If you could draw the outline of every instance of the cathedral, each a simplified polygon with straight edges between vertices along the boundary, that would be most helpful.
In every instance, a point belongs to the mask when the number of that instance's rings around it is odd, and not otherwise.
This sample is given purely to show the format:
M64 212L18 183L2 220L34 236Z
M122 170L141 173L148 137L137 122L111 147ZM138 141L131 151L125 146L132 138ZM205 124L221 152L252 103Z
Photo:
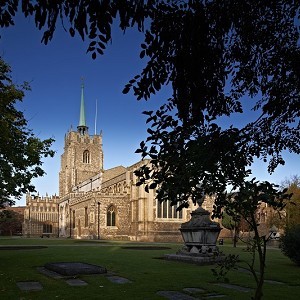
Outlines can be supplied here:
M70 130L65 136L63 153L61 157L61 165L59 175L59 196L44 197L27 195L24 217L23 235L30 237L61 237L79 239L112 239L117 240L179 242L183 241L179 230L181 223L188 221L193 206L180 212L176 211L176 206L171 206L168 201L161 203L155 199L155 190L151 190L145 193L144 186L136 186L137 178L133 172L148 160L140 161L128 167L120 166L105 170L103 164L102 134L89 135L85 117L84 86L81 85L81 96L79 124L76 131ZM204 208L211 210L211 201L204 202Z

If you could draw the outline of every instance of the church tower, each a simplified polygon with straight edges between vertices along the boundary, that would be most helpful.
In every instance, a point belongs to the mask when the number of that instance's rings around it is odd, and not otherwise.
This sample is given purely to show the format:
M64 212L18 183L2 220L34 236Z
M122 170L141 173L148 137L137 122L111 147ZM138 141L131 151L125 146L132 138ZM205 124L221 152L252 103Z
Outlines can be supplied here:
M102 134L98 135L89 135L85 115L84 92L84 86L82 82L81 89L81 96L80 111L79 124L77 127L77 131L70 131L65 135L64 152L61 157L61 166L59 176L59 195L62 197L71 192L73 187L88 179L103 170Z

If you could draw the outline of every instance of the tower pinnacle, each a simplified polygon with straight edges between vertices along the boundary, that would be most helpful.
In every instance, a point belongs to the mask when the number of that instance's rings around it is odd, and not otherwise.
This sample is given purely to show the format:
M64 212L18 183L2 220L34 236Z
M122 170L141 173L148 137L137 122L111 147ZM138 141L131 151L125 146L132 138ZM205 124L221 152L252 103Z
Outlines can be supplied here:
M88 127L86 125L85 111L84 98L84 84L83 79L82 77L81 92L81 99L80 112L79 125L77 127L78 132L82 135L86 134L88 130Z

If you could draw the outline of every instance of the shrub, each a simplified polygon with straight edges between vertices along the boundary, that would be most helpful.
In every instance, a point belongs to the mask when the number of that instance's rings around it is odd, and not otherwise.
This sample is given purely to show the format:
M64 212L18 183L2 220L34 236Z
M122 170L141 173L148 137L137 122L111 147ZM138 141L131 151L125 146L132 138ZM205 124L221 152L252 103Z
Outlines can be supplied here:
M280 247L283 254L290 258L293 262L300 266L300 224L299 224L289 228L287 228L284 235L281 238L281 243Z

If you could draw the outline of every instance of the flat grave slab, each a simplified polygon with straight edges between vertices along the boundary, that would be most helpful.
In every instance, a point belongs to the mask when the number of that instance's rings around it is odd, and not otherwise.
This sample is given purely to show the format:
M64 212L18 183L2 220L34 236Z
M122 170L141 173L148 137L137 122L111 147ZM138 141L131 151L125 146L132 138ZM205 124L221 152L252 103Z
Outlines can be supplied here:
M58 262L56 263L48 263L43 266L47 269L65 276L83 275L90 274L102 274L107 273L107 269L103 267L95 265L79 262Z
M20 290L25 291L38 291L43 289L42 285L38 282L33 281L29 281L27 282L17 282L17 286L18 286Z
M183 291L190 294L205 293L205 290L200 288L184 288Z
M87 284L88 283L80 279L67 279L66 282L68 285L73 286L86 286Z
M199 299L183 293L176 291L160 291L156 293L158 294L157 295L164 297L170 300L194 300Z
M108 276L107 279L113 283L122 284L128 283L132 283L131 282L129 279L117 276Z
M207 294L203 299L212 299L223 298L227 296L222 294L221 294L209 293L211 294Z
M250 288L244 287L237 285L230 284L224 283L219 283L215 284L215 285L230 289L235 290L242 292L249 292L254 291Z
M64 276L55 272L45 268L46 267L38 267L37 270L39 272L42 274L55 279L59 279L64 278Z
M283 285L286 283L282 282L273 280L269 280L265 279L264 281L265 283L274 284Z

